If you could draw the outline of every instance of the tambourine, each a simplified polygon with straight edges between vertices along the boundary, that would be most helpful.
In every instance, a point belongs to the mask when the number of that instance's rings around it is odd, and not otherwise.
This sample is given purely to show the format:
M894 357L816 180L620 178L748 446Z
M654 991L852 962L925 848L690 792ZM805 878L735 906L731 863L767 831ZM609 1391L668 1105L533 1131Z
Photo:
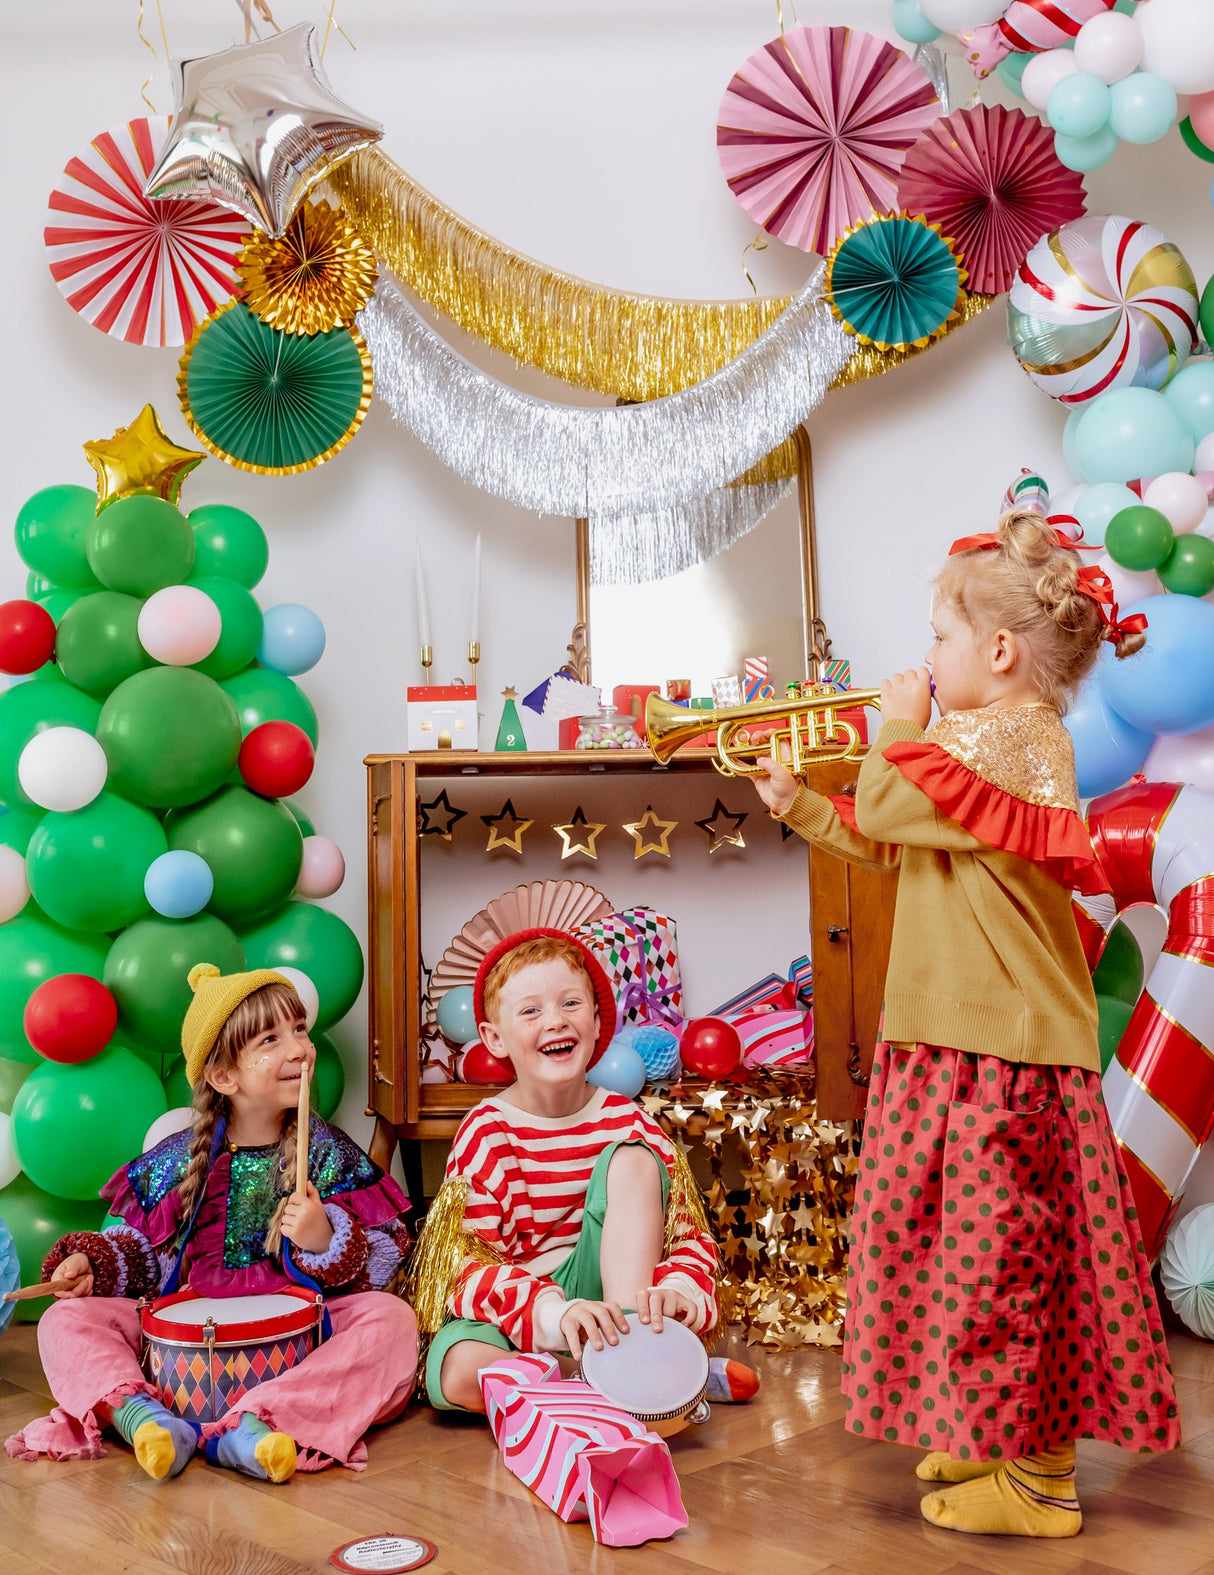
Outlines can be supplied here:
M605 1343L601 1351L586 1344L581 1357L581 1377L607 1400L660 1432L677 1430L659 1424L702 1423L711 1414L705 1395L709 1374L708 1354L700 1340L686 1326L666 1318L660 1333L631 1313L625 1315L630 1330L613 1346Z

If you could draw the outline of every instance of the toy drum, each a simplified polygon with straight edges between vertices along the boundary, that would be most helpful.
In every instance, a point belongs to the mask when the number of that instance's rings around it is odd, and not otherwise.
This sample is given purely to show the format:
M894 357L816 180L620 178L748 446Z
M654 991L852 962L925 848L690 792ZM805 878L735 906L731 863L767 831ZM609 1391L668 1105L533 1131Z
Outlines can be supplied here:
M605 1343L601 1352L588 1345L582 1350L581 1377L608 1400L662 1434L679 1430L686 1422L705 1422L710 1412L705 1396L709 1373L708 1355L699 1338L683 1325L665 1318L661 1334L630 1313L626 1315L630 1330L615 1347Z
M318 1343L324 1299L307 1290L290 1287L278 1293L224 1297L200 1296L188 1289L140 1305L142 1344L141 1364L148 1379L158 1388L163 1404L179 1416L201 1424L216 1421L252 1387L277 1376L300 1363Z

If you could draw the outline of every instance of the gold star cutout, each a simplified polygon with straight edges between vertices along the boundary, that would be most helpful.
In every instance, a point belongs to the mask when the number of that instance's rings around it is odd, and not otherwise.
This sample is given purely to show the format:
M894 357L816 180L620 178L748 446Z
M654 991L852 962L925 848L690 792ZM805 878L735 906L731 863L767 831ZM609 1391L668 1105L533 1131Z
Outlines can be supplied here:
M483 815L479 818L491 830L485 851L490 852L498 848L504 848L521 855L523 851L522 842L523 835L533 824L533 820L518 818L511 800L507 800L502 809L495 815Z
M513 686L509 685L500 692L503 698L509 700L513 700L517 699L517 689Z
M637 861L650 852L670 858L669 838L678 825L678 821L666 821L657 816L651 805L647 807L645 813L638 822L625 824L622 829L633 838L635 844L634 857Z
M154 408L148 403L128 427L118 429L110 439L94 440L83 445L86 456L97 475L98 513L110 503L137 494L152 494L176 505L184 477L206 458L205 453L181 447L172 442L161 426Z
M450 803L446 788L434 800L427 803L419 802L420 828L420 836L437 836L448 842L452 841L452 829L458 821L466 817L467 812L457 808Z
M582 854L593 860L598 858L596 843L598 836L607 829L605 823L589 823L579 805L575 810L570 822L563 824L553 824L552 829L563 842L562 861L576 854Z
M740 828L748 816L746 812L734 814L728 811L720 800L716 798L711 815L695 821L695 825L706 833L710 840L709 855L715 854L722 846L733 845L743 849L746 845Z

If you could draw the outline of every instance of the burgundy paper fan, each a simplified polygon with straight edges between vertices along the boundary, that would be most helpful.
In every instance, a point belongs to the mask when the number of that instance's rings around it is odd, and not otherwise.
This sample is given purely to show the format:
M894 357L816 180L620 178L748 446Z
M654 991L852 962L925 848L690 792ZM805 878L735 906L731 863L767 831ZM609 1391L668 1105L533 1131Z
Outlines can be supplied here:
M1084 214L1086 206L1082 177L1062 164L1054 152L1054 133L1038 119L1017 109L980 105L953 113L930 126L905 158L898 184L898 204L909 213L926 217L955 241L969 274L969 289L993 295L1008 290L1020 265L1041 236Z
M839 25L790 29L748 58L729 84L719 110L717 132L719 158L729 186L745 211L768 231L800 249L825 255L842 233L876 213L899 207L895 182L905 154L940 110L936 92L926 74L901 51L877 36Z

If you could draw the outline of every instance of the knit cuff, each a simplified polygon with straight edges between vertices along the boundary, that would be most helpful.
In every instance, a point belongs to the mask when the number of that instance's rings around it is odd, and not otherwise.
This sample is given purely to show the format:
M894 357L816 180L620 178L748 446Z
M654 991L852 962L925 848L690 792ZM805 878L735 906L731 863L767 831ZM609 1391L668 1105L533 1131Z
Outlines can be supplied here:
M684 1271L659 1265L654 1276L654 1285L675 1290L683 1294L693 1303L695 1310L693 1321L688 1327L697 1334L716 1323L716 1309L715 1300L709 1297L692 1276Z
M113 1296L136 1298L155 1293L161 1282L160 1264L155 1251L147 1240L137 1230L122 1226L110 1226L102 1233L105 1240L116 1249L119 1265L118 1277Z
M52 1279L55 1271L67 1258L76 1253L84 1253L88 1258L94 1275L93 1296L110 1297L115 1296L121 1267L118 1250L101 1232L72 1232L62 1238L51 1248L43 1262L42 1277L44 1281Z
M362 1275L366 1269L370 1252L367 1231L349 1214L335 1204L324 1204L324 1210L333 1230L333 1238L324 1253L314 1254L295 1248L295 1257L299 1267L322 1285L331 1288L343 1286Z
M541 1293L534 1302L532 1313L532 1349L536 1351L563 1351L568 1349L568 1340L559 1327L566 1312L586 1298L579 1298L569 1301L556 1289Z

